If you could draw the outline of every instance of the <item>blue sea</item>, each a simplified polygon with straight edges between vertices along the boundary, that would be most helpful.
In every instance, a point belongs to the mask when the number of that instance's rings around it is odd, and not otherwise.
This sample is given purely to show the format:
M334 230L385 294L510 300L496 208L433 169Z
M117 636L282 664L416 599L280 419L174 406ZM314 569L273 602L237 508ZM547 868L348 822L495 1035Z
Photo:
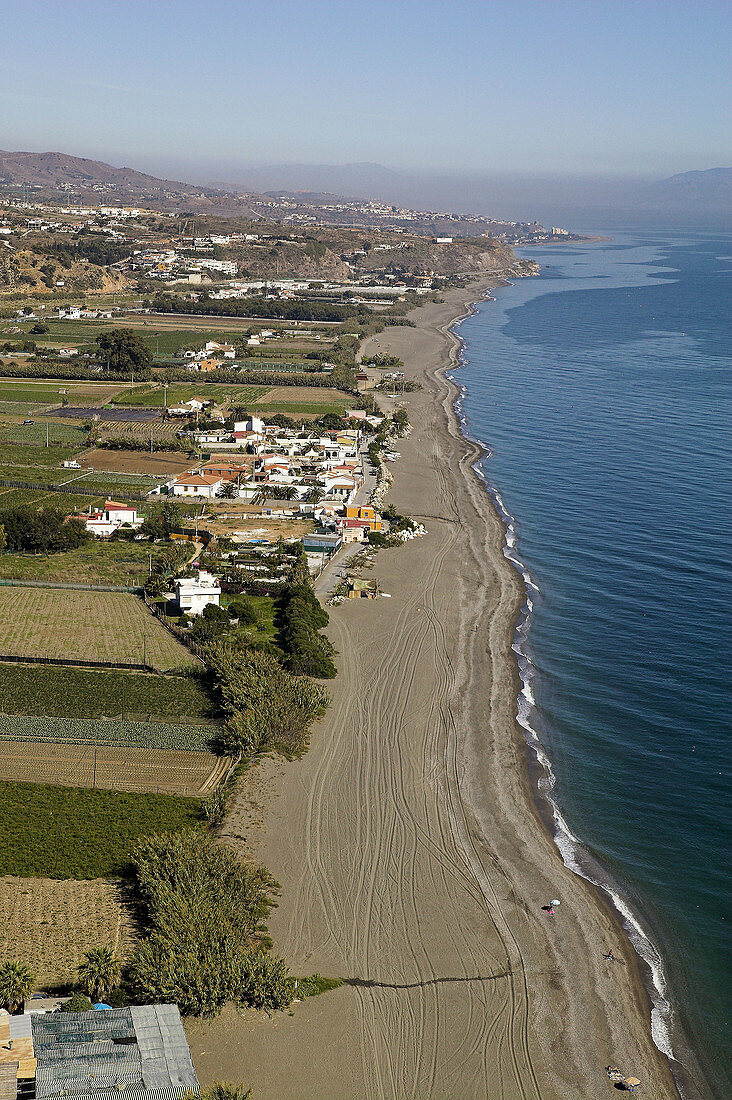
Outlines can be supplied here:
M685 1096L732 1097L730 1046L732 935L730 853L732 825L729 771L732 698L732 362L730 356L730 239L709 229L607 231L608 242L524 251L541 264L541 274L499 289L456 329L463 341L463 366L452 375L463 392L458 404L467 433L491 450L478 468L507 522L506 554L526 576L527 602L515 643L524 686L517 704L540 794L565 861L608 889L639 952L652 1003L656 1044L679 1061L675 1067Z

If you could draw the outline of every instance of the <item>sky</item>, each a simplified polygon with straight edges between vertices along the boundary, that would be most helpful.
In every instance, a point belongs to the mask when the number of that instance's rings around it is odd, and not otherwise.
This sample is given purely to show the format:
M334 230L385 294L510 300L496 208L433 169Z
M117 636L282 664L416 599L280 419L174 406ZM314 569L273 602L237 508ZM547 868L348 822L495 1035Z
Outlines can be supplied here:
M0 149L55 150L199 182L236 177L241 167L284 163L331 164L373 162L400 170L557 176L661 178L682 171L732 164L729 49L732 7L728 0L427 0L144 0L0 0Z

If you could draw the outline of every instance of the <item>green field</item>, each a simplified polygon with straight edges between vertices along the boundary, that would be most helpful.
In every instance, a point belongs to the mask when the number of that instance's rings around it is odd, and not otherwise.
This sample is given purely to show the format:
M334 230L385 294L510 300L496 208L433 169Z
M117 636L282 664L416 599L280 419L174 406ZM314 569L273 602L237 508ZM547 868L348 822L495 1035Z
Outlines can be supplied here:
M51 554L0 553L0 578L49 580L71 583L89 583L125 586L141 585L148 576L150 555L154 564L170 554L170 546L165 544L149 544L118 542L107 542L94 540L85 543L73 550ZM70 498L65 494L56 494L53 498L66 502ZM0 495L0 523L2 502L5 498Z
M203 676L158 676L113 670L89 670L71 667L35 666L0 664L0 711L5 714L24 715L39 715L64 718L105 718L124 715L126 719L138 721L167 721L174 724L188 725L213 721L214 705Z
M28 466L60 467L63 461L72 457L84 446L81 440L79 446L65 445L55 445L47 447L42 445L18 443L0 442L0 466L11 465ZM73 471L62 471L70 477L73 476ZM2 438L2 432L0 428L0 441Z
M264 419L276 415L287 415L296 420L298 416L313 417L318 417L328 414L342 416L350 403L345 399L342 403L277 402L255 403L253 410L256 415Z
M193 398L213 401L218 404L237 404L244 405L251 404L267 392L268 387L252 385L238 385L207 383L173 383L167 387L167 405L172 406ZM162 387L138 386L117 395L111 403L129 406L162 407L165 395Z
M81 471L66 471L72 474L74 484L78 483L80 487L95 489L110 496L129 494L137 494L141 491L147 493L166 480L166 478L133 474L93 471L86 475Z
M45 786L0 781L0 848L4 875L39 876L54 879L90 879L123 875L128 871L131 851L142 836L165 831L174 831L195 826L200 816L199 799L174 796Z
M29 381L0 379L0 400L13 401L34 402L44 404L60 404L66 399L71 406L80 402L100 401L107 398L120 388L120 384L96 384L88 382L46 381L33 382Z
M62 493L40 488L6 488L0 486L0 523L2 523L2 510L24 505L32 505L36 508L45 507L62 509L69 514L86 511L90 506L99 506L103 503L106 494L102 493L96 496L73 493ZM14 555L0 554L0 576L6 576L2 571L5 557ZM27 573L28 578L34 576L33 571ZM2 476L8 477L7 472Z
M19 421L0 422L0 444L23 444L27 446L45 447L47 425L49 443L73 446L77 450L86 445L87 433L80 422L63 419L44 419L26 425Z

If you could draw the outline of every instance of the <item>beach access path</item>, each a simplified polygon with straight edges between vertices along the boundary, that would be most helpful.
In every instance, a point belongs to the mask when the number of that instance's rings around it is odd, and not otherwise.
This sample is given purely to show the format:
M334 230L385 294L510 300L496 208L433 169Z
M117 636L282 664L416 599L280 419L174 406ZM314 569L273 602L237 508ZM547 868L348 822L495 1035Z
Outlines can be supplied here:
M280 904L269 923L275 946L296 973L341 976L344 986L272 1017L228 1010L217 1021L186 1025L201 1085L223 1078L253 1087L257 1100L577 1100L616 1095L603 1068L610 1062L641 1078L646 1096L666 1100L677 1096L667 1065L651 1041L649 1008L632 949L595 889L566 869L537 811L529 784L525 742L515 720L518 677L511 646L516 616L524 598L521 579L502 555L504 529L472 466L480 452L460 435L452 406L456 390L440 374L456 344L446 329L481 292L468 289L411 313L417 328L392 328L379 335L379 347L404 359L406 377L419 379L425 388L403 398L414 429L400 444L389 501L426 524L426 536L378 554L373 575L392 599L347 601L331 610L329 633L339 653L332 706L313 732L311 749L300 762L262 761L239 786L224 828L228 841L267 865L282 886ZM562 901L554 916L541 910L551 897ZM601 958L612 947L616 963Z

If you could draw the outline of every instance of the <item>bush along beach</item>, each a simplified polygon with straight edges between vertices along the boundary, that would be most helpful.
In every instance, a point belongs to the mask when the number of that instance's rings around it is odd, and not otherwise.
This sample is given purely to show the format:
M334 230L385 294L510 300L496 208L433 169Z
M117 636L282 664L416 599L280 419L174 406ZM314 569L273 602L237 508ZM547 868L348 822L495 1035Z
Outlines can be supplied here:
M270 942L264 922L274 905L277 885L264 867L241 864L234 854L199 830L152 836L140 843L133 854L136 884L148 931L133 959L127 981L138 1000L176 1003L183 1014L216 1017L226 1003L269 1010L284 1008L293 1000L295 985L283 961L270 953Z

